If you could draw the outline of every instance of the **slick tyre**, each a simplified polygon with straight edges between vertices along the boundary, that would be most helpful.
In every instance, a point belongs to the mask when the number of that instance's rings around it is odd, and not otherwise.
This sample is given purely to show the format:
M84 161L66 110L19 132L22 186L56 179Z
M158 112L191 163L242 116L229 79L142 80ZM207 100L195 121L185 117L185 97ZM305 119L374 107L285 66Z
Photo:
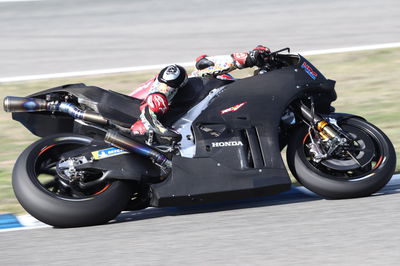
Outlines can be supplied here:
M328 159L319 163L313 161L307 144L310 143L310 136L307 127L301 127L296 130L288 144L287 157L288 165L292 173L299 182L307 188L316 193L326 198L337 199L360 197L371 195L381 189L390 179L394 172L396 164L396 155L392 144L385 134L375 126L360 118L350 118L338 122L339 126L354 137L356 145L359 149L353 149L353 157L362 163L362 167L357 166L350 170L349 169L354 160L353 158L343 156L339 158Z
M63 153L89 145L92 139L79 135L61 134L43 138L34 143L24 150L17 160L13 170L12 182L14 191L17 198L26 211L39 220L47 224L57 227L73 227L95 225L105 223L117 216L127 205L130 199L132 192L130 184L122 181L107 181L89 189L71 189L63 183L55 168Z

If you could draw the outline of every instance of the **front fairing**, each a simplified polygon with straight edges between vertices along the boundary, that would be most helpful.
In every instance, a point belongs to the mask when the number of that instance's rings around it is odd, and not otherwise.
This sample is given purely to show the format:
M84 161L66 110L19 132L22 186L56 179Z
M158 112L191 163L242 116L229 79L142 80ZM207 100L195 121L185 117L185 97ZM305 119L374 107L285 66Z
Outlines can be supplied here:
M196 157L215 157L216 160L224 162L234 168L244 169L255 165L270 168L282 168L283 164L280 154L278 128L282 114L291 102L307 91L320 90L328 81L321 72L299 54L297 63L263 74L236 81L225 88L210 104L193 123L193 130L196 142ZM253 147L253 157L260 157L258 162L245 163L249 148ZM217 134L210 134L209 128L224 128Z

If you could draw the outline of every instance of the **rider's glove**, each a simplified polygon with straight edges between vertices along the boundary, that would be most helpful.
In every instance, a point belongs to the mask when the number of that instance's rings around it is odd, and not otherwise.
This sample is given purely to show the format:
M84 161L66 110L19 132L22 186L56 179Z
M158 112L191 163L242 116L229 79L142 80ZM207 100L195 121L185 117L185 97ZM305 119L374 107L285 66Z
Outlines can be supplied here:
M196 62L195 66L197 70L202 70L206 68L211 67L215 65L214 62L213 62L207 58L207 55L202 55L197 58L196 57Z
M258 45L258 46L248 53L248 55L245 61L245 66L247 67L251 67L255 66L260 67L264 65L270 54L270 49L264 46L260 45Z
M143 135L145 134L147 130L144 125L142 121L141 120L137 120L131 127L130 129L131 133L131 135L135 136L138 135Z

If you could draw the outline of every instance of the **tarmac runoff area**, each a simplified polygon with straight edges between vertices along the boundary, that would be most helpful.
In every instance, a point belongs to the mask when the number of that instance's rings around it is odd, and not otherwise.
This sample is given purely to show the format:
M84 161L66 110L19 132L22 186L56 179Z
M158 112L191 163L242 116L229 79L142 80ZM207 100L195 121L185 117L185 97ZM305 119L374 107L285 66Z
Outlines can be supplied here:
M160 0L139 1L75 0L64 1L56 0L30 1L4 1L0 1L0 78L53 73L62 73L101 69L109 69L193 61L200 54L216 55L249 50L260 43L275 50L289 46L294 51L303 51L341 47L352 47L361 45L399 42L400 30L400 5L398 0L389 0L375 1L371 0L301 1L289 0L285 1L273 0L268 1L254 0L243 1L237 0L195 0L191 1L177 0L167 2Z

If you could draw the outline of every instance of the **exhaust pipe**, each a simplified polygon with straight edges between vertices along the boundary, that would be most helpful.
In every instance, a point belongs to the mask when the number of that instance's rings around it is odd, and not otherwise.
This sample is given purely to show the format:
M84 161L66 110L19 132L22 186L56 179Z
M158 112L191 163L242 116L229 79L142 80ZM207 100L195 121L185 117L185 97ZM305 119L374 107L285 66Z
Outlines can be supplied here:
M6 112L38 112L42 111L59 112L67 113L71 116L76 119L80 119L98 124L102 124L106 125L109 121L103 117L95 112L87 111L83 111L74 105L70 103L63 102L59 103L53 102L48 102L43 99L24 97L7 96L4 99L3 105Z
M108 131L106 135L104 140L108 143L119 148L135 153L139 154L152 159L155 163L159 165L163 168L167 167L168 168L172 168L172 162L163 154L155 150L151 147L141 143L137 142L132 139L119 134L114 131Z
M47 101L43 99L32 98L24 97L20 97L8 96L4 98L3 107L4 107L4 111L9 112L32 112L43 111L47 111Z

